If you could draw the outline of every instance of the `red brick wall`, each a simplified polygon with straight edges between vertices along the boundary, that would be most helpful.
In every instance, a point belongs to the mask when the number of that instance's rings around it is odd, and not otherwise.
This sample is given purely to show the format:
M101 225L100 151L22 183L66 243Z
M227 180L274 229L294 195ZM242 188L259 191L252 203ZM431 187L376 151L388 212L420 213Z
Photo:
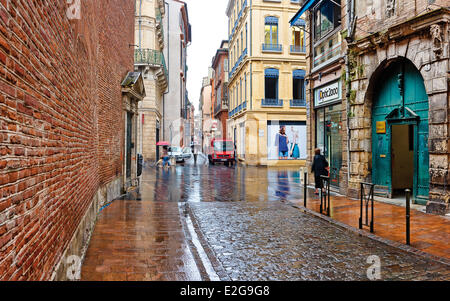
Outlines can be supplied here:
M48 280L100 186L109 182L122 173L123 149L123 124L120 82L133 67L133 49L127 46L134 43L134 1L111 0L107 1L92 1L82 0L81 20L68 20L66 14L67 6L66 1L43 0L34 1L0 0L0 248L0 280Z

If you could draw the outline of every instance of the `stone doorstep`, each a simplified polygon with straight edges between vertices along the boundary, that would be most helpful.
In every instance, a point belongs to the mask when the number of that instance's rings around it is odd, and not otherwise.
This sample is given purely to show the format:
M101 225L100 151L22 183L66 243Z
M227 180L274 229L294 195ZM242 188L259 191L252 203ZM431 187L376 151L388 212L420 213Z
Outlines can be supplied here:
M361 236L377 241L405 252L424 257L429 260L436 261L443 264L450 266L450 260L446 258L441 257L427 253L413 247L381 237L366 231L355 228L344 223L333 219L325 215L319 213L307 208L300 206L296 205L289 201L291 206L304 212L326 221L330 223L347 231L352 232Z

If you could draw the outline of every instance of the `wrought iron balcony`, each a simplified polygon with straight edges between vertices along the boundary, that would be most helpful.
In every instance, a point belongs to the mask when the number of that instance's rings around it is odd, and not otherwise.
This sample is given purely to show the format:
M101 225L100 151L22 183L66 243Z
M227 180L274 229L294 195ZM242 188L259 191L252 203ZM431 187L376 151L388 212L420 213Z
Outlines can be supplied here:
M135 66L149 66L155 68L160 68L161 70L157 75L162 87L166 89L168 82L168 72L165 60L164 55L161 51L150 49L136 49L134 58L135 60Z
M228 109L228 99L224 98L223 100L222 98L222 102L216 105L214 113L216 115L222 111L227 111Z
M306 100L304 99L292 99L294 100L290 100L290 107L306 107Z
M306 46L302 46L292 45L290 47L290 52L293 53L306 53Z
M262 99L261 106L264 107L283 107L283 100L279 99Z
M280 44L262 44L262 50L265 51L278 52L282 52L282 50L283 46Z

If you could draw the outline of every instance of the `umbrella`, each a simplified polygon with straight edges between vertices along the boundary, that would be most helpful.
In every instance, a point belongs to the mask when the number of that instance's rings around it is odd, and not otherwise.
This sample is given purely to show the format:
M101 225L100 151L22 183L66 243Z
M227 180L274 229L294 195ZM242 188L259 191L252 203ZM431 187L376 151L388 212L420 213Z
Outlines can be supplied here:
M161 141L157 143L157 146L170 146L170 143L166 141Z

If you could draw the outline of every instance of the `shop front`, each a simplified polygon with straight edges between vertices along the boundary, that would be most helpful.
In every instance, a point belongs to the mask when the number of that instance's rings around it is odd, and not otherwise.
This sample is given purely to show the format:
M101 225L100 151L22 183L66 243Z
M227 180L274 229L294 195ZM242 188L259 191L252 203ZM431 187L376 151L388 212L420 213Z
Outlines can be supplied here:
M315 139L316 143L315 148L319 148L325 156L330 165L330 184L335 187L340 187L340 172L342 168L342 131L343 127L342 120L342 88L341 81L339 80L324 85L314 90L314 106L316 119L315 122Z

